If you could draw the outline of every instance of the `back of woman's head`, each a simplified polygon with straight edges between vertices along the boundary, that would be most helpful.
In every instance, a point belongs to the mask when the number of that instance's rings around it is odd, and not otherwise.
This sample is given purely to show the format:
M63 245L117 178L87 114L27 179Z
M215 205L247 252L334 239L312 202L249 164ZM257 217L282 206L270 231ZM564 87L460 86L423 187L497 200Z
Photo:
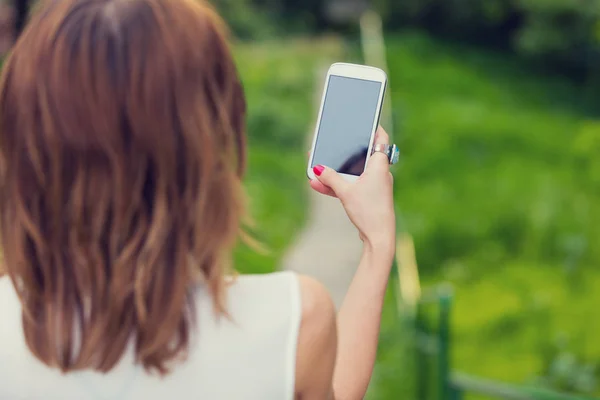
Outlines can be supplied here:
M224 311L221 299L224 273L243 212L241 177L245 165L244 98L219 17L207 6L195 0L54 0L41 9L30 23L5 64L0 90L0 222L5 268L12 279L23 306L23 327L28 347L43 362L66 371L87 368L109 371L118 361L130 342L134 345L138 361L148 369L166 373L168 362L186 352L194 320L190 297L195 278L200 277L211 291L217 310Z

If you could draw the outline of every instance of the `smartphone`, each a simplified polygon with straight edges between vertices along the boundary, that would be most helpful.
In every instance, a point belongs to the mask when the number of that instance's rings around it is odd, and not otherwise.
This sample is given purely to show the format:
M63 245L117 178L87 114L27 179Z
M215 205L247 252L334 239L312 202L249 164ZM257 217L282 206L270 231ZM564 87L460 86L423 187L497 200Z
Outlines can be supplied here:
M387 76L381 69L360 65L344 63L335 63L329 68L326 79L307 170L308 179L316 179L312 168L317 165L322 165L332 168L342 175L347 181L354 181L362 174L370 156L380 116L387 83Z

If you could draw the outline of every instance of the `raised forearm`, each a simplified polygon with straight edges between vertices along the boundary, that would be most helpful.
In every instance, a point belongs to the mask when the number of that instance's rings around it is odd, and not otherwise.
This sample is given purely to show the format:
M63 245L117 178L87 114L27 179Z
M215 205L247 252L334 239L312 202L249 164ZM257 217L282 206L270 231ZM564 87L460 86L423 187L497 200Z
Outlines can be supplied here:
M375 246L365 245L359 266L338 315L338 352L333 383L336 399L343 400L358 400L364 397L370 381L376 357L382 309L391 266L394 254L393 241L389 243Z

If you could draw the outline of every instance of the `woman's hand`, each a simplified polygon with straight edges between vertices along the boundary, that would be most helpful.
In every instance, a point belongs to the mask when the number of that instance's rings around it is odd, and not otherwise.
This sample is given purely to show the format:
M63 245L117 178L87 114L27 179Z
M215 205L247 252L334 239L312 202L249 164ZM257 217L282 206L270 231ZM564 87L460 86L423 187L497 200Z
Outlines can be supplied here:
M395 217L393 201L393 178L389 170L389 160L384 154L376 152L371 157L363 174L354 182L348 182L334 170L325 166L318 165L312 168L318 180L311 180L310 185L317 192L339 198L348 216L359 232L361 238L367 246L378 249L385 248L393 251L395 238ZM375 144L389 144L389 136L380 126L375 139Z

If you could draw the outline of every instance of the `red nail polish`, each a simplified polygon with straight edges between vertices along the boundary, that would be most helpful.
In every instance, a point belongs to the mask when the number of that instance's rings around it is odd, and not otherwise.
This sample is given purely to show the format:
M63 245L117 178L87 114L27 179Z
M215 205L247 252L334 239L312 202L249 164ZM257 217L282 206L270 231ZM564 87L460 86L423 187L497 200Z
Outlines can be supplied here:
M320 165L317 165L313 167L313 172L314 172L316 176L320 176L324 170L325 169L324 166Z

